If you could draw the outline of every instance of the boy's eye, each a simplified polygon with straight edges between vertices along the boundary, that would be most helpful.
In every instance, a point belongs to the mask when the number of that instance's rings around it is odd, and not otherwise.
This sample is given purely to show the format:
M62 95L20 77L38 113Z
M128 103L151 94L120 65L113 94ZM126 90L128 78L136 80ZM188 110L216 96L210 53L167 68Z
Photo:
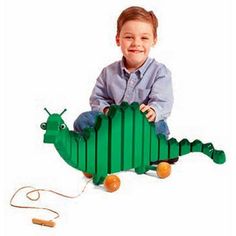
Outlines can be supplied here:
M150 38L144 37L141 38L144 40L148 40Z
M126 39L131 39L133 37L129 36L125 36Z

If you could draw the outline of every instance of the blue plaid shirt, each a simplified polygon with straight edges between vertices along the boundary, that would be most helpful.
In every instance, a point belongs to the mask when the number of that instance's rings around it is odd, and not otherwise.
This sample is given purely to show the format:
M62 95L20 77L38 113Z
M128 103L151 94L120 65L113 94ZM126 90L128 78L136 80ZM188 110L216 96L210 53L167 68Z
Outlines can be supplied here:
M115 62L103 69L97 80L94 88L90 97L90 104L93 111L98 111L103 112L104 108L108 107L112 104L119 104L123 101L130 103L134 102L143 103L152 107L156 113L156 118L155 122L166 119L170 115L173 103L173 95L171 77L170 71L162 64L151 58L148 58L143 65L135 71L130 73L125 67L123 60Z

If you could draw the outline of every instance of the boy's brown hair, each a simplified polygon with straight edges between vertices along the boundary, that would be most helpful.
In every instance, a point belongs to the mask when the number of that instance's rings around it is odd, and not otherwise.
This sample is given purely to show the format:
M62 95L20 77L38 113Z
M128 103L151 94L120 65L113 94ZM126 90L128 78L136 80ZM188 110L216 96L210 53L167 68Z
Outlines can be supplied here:
M133 6L128 8L123 11L122 12L118 18L117 23L117 34L118 36L120 32L123 25L128 21L133 20L137 20L145 22L152 24L153 28L153 34L155 39L157 36L157 32L158 22L157 18L153 12L154 11L146 11L144 8L136 6Z

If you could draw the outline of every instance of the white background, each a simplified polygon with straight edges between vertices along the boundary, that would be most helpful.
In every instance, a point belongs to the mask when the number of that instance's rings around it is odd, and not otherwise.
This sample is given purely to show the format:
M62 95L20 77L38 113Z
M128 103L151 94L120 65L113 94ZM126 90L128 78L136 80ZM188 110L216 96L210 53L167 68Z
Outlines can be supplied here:
M17 234L26 235L124 235L203 235L226 236L232 235L233 201L233 151L232 128L233 115L232 104L232 32L231 6L230 1L220 0L200 0L196 1L180 0L109 1L43 0L9 0L1 2L1 185L3 191L1 213L1 235L9 236ZM121 188L115 193L108 193L90 183L84 194L78 199L70 200L49 194L43 194L40 202L34 204L59 210L61 217L56 221L57 226L52 229L31 224L31 218L35 217L47 219L54 215L39 211L18 209L9 207L9 200L16 189L25 185L32 185L36 187L53 189L66 194L75 195L84 187L85 180L81 173L64 163L52 145L43 144L43 134L38 125L47 119L47 113L42 109L46 106L50 112L61 112L65 107L69 110L62 116L70 128L78 114L89 109L88 99L97 77L103 67L121 58L121 51L115 44L116 20L122 10L132 5L138 5L154 11L159 20L158 44L152 51L150 56L165 64L172 72L175 100L173 111L168 121L172 136L178 139L187 138L191 141L197 138L205 142L212 142L217 149L223 149L227 155L227 162L223 165L216 165L207 157L201 154L190 154L183 157L172 168L172 175L166 180L159 179L152 173L145 175L136 175L133 171L117 173L121 180ZM30 204L21 193L17 199L19 204Z

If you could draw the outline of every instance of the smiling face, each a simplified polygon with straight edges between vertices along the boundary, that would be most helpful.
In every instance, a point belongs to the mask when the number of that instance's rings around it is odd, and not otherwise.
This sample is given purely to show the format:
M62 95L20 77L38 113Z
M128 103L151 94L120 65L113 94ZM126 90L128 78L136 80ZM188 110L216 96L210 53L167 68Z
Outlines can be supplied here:
M122 27L120 32L116 37L116 41L117 45L121 47L121 50L125 59L125 65L127 69L131 72L135 70L140 67L144 63L147 58L149 54L150 48L156 44L156 38L154 38L153 29L153 28L152 24L146 22L134 20L130 20L125 23Z

